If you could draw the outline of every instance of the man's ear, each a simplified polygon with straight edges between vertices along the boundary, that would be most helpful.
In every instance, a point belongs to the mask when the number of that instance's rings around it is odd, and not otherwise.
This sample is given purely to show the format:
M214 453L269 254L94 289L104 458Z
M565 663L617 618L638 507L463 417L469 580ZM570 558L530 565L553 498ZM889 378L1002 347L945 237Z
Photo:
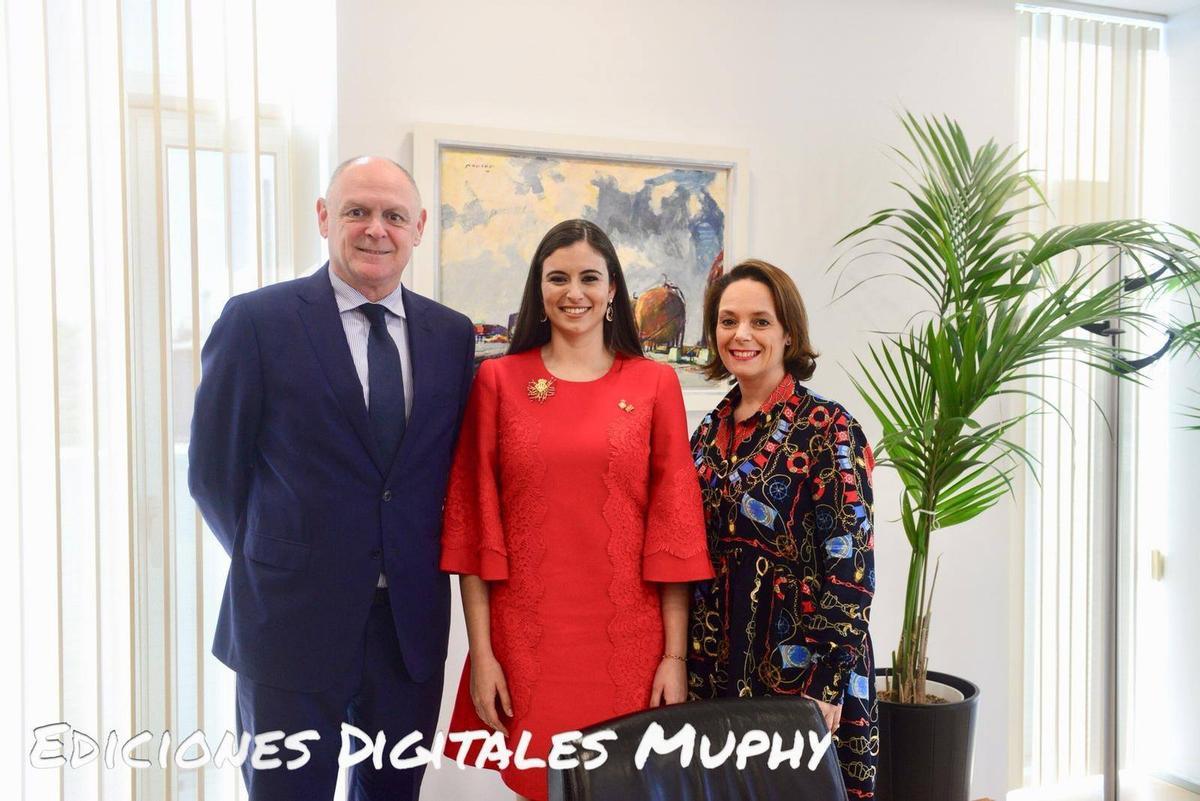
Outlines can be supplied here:
M427 211L422 207L416 222L416 232L413 242L414 246L420 244L427 219Z
M328 238L328 208L324 198L318 198L316 202L316 209L318 224L320 235L324 238Z

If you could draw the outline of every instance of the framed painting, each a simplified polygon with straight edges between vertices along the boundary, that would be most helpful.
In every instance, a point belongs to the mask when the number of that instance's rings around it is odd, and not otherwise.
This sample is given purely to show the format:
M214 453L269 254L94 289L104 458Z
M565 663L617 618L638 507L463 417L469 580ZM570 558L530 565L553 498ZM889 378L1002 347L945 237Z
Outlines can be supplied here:
M455 126L419 125L414 136L414 173L429 214L422 245L415 250L409 278L414 289L466 314L475 323L479 358L488 358L505 352L532 255L544 232L561 220L582 217L598 224L612 239L626 276L643 345L648 357L673 365L679 376L689 410L709 409L727 390L704 379L699 368L708 358L702 335L702 299L707 284L743 255L747 225L746 152L742 150L501 131Z

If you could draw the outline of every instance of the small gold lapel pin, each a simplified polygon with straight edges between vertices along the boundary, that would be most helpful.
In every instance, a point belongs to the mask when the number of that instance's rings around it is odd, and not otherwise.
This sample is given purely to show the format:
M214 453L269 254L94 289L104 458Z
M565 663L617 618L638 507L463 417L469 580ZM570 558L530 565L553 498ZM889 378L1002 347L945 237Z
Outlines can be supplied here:
M634 406L623 399L621 399L617 404L619 408L628 413L632 413L634 410Z
M553 378L538 378L530 381L527 387L528 398L539 403L543 403L555 394L555 383Z

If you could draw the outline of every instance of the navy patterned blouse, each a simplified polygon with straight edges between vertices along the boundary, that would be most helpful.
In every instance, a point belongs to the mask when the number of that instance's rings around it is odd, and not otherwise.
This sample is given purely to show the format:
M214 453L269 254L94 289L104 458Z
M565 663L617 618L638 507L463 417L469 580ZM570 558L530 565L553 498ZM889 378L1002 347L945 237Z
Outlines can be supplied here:
M689 626L689 696L695 699L799 693L842 707L841 721L834 739L850 799L873 798L878 746L872 651L867 628L874 583L871 475L874 457L861 427L841 405L815 395L789 375L754 415L736 425L732 416L741 398L736 386L702 422L691 440L703 498L709 550L717 577L696 584Z

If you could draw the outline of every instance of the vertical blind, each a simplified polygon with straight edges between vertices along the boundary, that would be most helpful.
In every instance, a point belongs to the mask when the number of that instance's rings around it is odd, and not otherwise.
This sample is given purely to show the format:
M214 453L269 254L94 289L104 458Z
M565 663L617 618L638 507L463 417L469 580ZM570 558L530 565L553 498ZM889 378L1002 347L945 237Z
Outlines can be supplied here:
M207 653L228 561L204 526L186 490L186 450L200 345L228 295L299 273L319 258L319 242L307 210L327 171L334 104L334 0L4 0L0 17L0 226L0 512L4 532L0 545L3 641L18 648L6 662L0 742L0 782L13 797L45 799L233 799L241 792L236 770L107 767L102 757L79 769L39 770L30 764L34 727L65 721L103 746L110 730L123 742L143 729L154 736L136 755L156 761L163 732L171 732L173 746L198 728L208 732L214 748L224 730L233 728L232 674ZM294 204L305 220L293 225Z
M1048 365L1036 390L1058 409L1034 417L1027 433L1031 448L1041 461L1040 480L1027 486L1023 762L1025 787L1068 784L1097 778L1104 771L1105 628L1110 622L1104 600L1104 575L1110 568L1112 462L1112 379L1079 362L1064 358ZM1158 90L1162 83L1161 27L1152 23L1111 20L1020 5L1018 120L1027 168L1035 170L1051 209L1036 212L1029 223L1039 232L1055 225L1144 216L1158 190L1149 158L1160 148ZM1112 278L1120 265L1109 263Z

